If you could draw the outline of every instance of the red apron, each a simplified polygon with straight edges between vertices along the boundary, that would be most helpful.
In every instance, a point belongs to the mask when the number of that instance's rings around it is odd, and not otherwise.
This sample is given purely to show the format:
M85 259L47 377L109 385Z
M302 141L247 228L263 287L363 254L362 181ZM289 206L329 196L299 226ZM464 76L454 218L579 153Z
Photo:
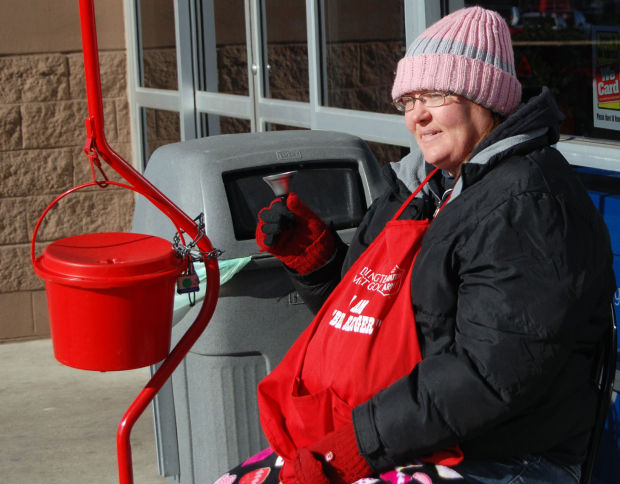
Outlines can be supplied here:
M258 399L262 428L273 449L286 460L292 460L297 449L312 444L343 424L351 422L351 410L402 377L407 376L421 359L411 299L411 272L424 235L429 226L428 220L397 220L404 209L433 175L436 169L408 199L371 244L352 266L328 298L308 328L302 333L281 362L258 386ZM449 464L454 466L454 453Z

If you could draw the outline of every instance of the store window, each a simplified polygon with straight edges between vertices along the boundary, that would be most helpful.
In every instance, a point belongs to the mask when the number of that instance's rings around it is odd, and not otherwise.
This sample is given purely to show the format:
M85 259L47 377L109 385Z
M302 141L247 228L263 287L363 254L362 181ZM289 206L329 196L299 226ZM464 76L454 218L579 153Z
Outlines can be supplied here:
M208 127L208 131L205 130L202 136L225 134L230 134L247 133L251 132L251 125L250 120L233 117L204 113L199 113L201 126Z
M403 0L369 0L362 2L355 0L324 0L324 77L326 97L322 102L326 106L394 114L390 96L394 73L397 62L405 53L405 38Z
M202 66L203 77L199 81L199 90L247 96L249 91L248 84L248 65L245 24L246 24L244 4L244 0L214 0L212 4L213 12L207 9L212 7L210 2L203 2L203 40L202 49L196 59ZM211 55L212 47L209 43L215 41L215 56Z
M141 0L140 5L140 24L142 55L141 87L174 90L178 89L177 74L177 66L174 17L174 4L168 0Z
M471 2L471 3L498 10L504 16L510 27L514 47L517 75L523 86L524 101L540 92L542 86L549 86L565 118L561 128L562 135L620 141L620 93L619 89L620 57L620 2L612 0L575 0L497 1Z
M249 120L242 119L229 117L219 116L220 126L220 134L228 134L247 133L251 132L251 124Z
M142 109L145 120L145 131L144 139L146 143L145 153L147 154L147 161L155 150L161 146L172 143L177 142L181 140L180 129L179 113L171 111L152 109Z
M392 162L397 162L409 153L409 148L401 146L383 143L379 143L367 141L369 147L373 153L378 163L382 166Z
M266 131L273 131L294 130L303 130L307 128L302 128L294 126L286 125L275 123L266 123Z
M264 96L269 98L308 102L309 96L308 51L307 44L306 11L305 2L291 2L287 0L263 0L263 22L266 27L265 38L266 44L263 51L266 56L264 64L266 70L264 78Z

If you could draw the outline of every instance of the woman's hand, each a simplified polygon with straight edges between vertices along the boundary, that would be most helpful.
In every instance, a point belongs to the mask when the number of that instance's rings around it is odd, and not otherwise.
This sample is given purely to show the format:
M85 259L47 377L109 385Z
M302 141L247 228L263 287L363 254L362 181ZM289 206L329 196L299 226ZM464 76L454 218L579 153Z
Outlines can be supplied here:
M262 209L258 214L258 223L256 231L256 240L261 251L267 251L281 260L287 266L301 274L307 274L317 269L326 263L333 255L335 251L335 242L332 234L326 225L314 212L301 202L295 193L289 193L285 202L279 198L272 201L270 205Z
M347 484L372 475L373 471L359 452L352 422L328 434L322 439L306 448L299 449L292 462L284 465L292 465L296 481L300 484Z

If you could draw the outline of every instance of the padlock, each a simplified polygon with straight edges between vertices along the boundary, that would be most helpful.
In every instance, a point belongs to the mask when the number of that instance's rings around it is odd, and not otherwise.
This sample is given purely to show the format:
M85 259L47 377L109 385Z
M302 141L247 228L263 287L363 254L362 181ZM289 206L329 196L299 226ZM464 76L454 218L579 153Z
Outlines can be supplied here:
M190 261L188 265L187 271L183 274L177 277L177 293L182 294L187 293L191 293L199 291L199 278L194 269L193 263Z

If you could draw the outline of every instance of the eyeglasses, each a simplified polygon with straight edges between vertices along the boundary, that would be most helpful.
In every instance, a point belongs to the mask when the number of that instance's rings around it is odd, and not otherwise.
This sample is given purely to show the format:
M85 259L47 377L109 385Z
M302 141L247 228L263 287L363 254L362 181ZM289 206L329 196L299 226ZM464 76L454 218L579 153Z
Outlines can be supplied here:
M455 93L451 92L430 92L421 94L418 96L402 96L394 101L393 102L396 109L402 112L410 111L414 108L415 102L419 100L425 107L439 107L445 104L445 98Z

